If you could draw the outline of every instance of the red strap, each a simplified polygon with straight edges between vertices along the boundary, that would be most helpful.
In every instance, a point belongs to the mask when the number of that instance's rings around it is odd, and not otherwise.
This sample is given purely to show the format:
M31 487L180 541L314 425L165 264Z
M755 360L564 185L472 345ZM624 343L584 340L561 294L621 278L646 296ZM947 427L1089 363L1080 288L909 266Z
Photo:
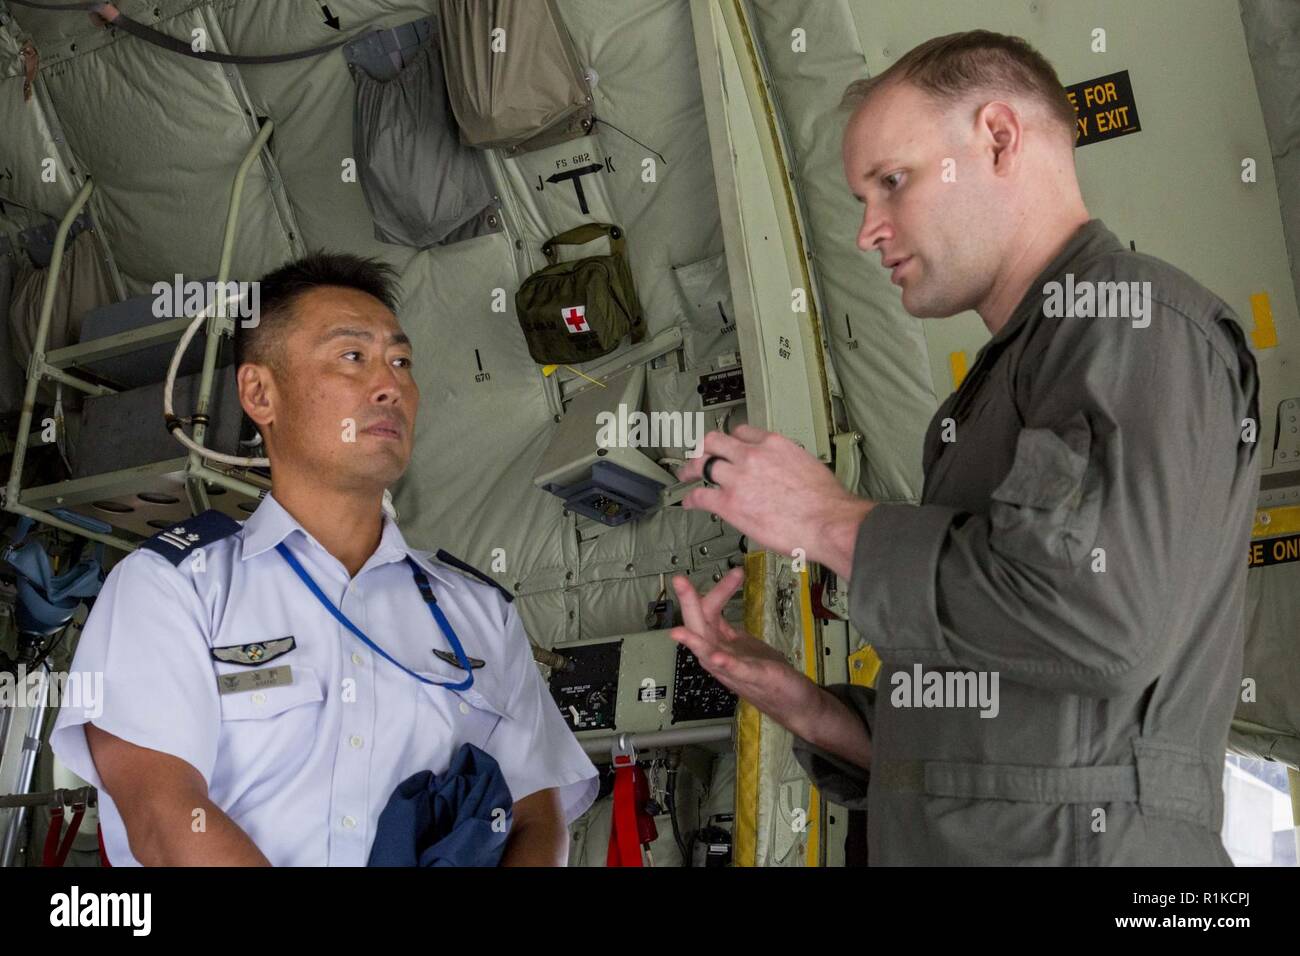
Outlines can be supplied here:
M106 851L102 831L102 826L97 824L97 838L101 862L102 867L111 867Z
M631 762L625 766L617 766L615 773L615 782L613 796L613 816L607 856L607 867L643 867L638 819L638 808L636 799L637 783L641 770Z
M73 806L73 816L69 824L68 829L61 844L58 849L58 855L55 865L63 868L70 853L73 842L79 831L80 826L86 812L86 806L82 804Z
M51 810L49 825L43 850L42 867L52 867L60 865L57 861L64 814L63 806Z
M63 807L56 808L51 811L49 828L47 833L43 850L42 867L63 867L70 853L73 843L86 812L86 805L82 805L74 805L73 812L66 834L62 834L64 813Z

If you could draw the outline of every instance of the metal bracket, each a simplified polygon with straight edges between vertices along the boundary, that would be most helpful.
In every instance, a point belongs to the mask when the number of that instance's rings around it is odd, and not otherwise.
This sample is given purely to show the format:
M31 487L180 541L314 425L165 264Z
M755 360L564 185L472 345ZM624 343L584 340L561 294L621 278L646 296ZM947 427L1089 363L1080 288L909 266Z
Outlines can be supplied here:
M603 359L592 360L583 370L586 377L575 375L559 380L562 400L566 402L585 391L600 386L604 380L635 366L646 364L658 357L681 347L684 341L680 327L673 326L640 343Z
M1287 398L1278 404L1275 438L1276 450L1275 465L1291 465L1300 464L1300 398Z
M796 579L782 580L778 587L775 597L775 610L780 628L783 633L788 635L794 627L795 597L797 585Z
M618 768L635 766L637 759L637 752L630 735L626 733L620 733L611 744L611 761L614 767Z

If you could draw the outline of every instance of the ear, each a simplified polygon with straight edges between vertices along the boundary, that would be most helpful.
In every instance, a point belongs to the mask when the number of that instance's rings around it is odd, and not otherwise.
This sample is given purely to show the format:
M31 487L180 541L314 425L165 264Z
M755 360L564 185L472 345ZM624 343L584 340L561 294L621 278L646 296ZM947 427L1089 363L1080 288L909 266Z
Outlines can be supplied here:
M1023 128L1019 112L1010 104L1004 101L991 101L980 108L976 120L976 133L982 148L991 159L994 175L1007 175L1017 167L1023 153Z
M244 363L237 371L237 385L240 402L244 411L255 424L262 428L273 423L275 410L278 399L272 374L268 367L253 363Z

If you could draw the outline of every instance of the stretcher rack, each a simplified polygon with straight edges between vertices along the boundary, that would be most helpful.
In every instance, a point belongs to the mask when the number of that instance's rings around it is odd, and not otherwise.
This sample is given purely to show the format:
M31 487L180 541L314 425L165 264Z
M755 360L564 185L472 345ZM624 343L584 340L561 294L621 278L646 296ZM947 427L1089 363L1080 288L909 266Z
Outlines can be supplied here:
M25 489L20 484L28 445L41 443L31 431L39 386L46 378L91 396L113 395L117 390L85 379L67 370L87 361L114 357L180 339L193 319L181 316L133 330L46 352L57 285L69 230L94 191L94 182L88 177L62 218L56 235L29 366L20 420L7 486L0 490L0 505L6 510L126 552L134 551L136 543L113 532L111 513L100 523L71 509L99 500L138 492L144 486L166 478L183 481L192 515L211 508L208 488L213 485L257 501L270 489L269 481L249 471L217 469L207 464L199 452L191 450L183 457ZM203 446L221 336L233 334L233 321L218 308L205 326L206 344L195 411L193 441ZM254 138L236 172L226 222L216 288L224 289L228 281L243 189L248 171L274 130L274 123L267 119ZM106 522L110 530L98 530Z
M92 808L96 806L98 791L92 786L69 789L63 788L41 792L0 795L0 809L24 807L48 807L52 808L83 805Z
M630 752L634 754L639 750L713 744L731 744L734 736L734 722L722 724L677 728L640 734L612 733L578 740L588 756L596 760L611 761L615 753Z
M47 807L50 811L50 824L46 835L41 864L45 867L61 867L65 865L87 810L97 808L97 790L92 785L73 789L58 789L43 792L0 795L0 809L13 809L17 810L15 823L10 830L0 865L7 867L13 866L17 846L13 839L22 829L22 819L28 808ZM63 825L65 808L71 808L73 813L65 833Z

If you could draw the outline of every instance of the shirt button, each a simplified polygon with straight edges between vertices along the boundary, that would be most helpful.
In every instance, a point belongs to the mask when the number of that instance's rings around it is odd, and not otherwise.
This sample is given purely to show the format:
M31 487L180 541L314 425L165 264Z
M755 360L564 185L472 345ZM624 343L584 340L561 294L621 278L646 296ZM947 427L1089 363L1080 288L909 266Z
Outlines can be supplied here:
M360 665L364 662L360 654L354 652L351 657L353 664Z
M459 709L462 714L469 714L471 708L464 702L459 703Z
M351 816L344 816L341 822L344 828L349 829L354 829L356 825L356 820Z
M252 702L259 705L266 703L266 697L264 693L260 692L257 692L252 695Z
M358 735L354 735L350 738L349 742L352 747L358 749L363 746L363 738Z

